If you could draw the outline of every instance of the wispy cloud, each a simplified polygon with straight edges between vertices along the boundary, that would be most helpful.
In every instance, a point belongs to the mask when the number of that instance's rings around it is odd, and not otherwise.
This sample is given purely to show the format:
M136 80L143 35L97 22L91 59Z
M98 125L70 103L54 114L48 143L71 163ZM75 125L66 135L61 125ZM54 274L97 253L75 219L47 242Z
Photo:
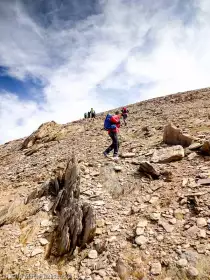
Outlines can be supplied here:
M210 57L209 51L210 43L208 36L210 29L209 25L210 5L207 0L195 1L178 0L172 1L132 0L82 1L78 0L66 1L62 0L36 1L30 1L18 0L11 1L1 0L0 5L0 65L8 68L8 75L24 81L28 78L42 81L42 90L36 101L28 100L23 100L18 96L8 92L0 92L0 141L2 142L27 135L39 126L44 121L53 120L62 123L78 118L91 107L100 111L127 103L184 90L208 86L209 61Z

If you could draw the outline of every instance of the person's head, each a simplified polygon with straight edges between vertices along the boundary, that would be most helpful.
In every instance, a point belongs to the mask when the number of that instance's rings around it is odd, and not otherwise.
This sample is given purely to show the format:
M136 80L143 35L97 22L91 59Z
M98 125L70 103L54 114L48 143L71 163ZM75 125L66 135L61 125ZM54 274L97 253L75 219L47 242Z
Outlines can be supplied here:
M121 119L121 115L119 111L117 110L115 113L115 115L118 115Z

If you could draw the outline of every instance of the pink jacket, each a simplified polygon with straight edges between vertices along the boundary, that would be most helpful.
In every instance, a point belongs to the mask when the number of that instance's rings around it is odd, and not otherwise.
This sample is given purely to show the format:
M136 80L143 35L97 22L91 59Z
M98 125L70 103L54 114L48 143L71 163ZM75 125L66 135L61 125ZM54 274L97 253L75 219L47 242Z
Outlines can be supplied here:
M110 134L110 132L114 132L118 133L119 132L120 124L120 115L115 115L110 118L112 119L110 119L113 124L116 124L116 128L114 129L112 129L108 130L108 134Z

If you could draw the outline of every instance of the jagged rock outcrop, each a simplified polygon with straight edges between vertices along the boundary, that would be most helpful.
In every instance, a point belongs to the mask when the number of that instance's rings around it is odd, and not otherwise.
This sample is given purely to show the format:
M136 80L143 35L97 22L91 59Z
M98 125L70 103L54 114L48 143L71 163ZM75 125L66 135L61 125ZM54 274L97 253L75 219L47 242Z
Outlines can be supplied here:
M170 145L180 145L184 147L187 147L191 145L194 138L189 135L183 134L180 129L175 126L171 123L166 126L165 125L163 137L163 142Z
M68 161L66 169L63 175L61 172L54 178L47 180L42 186L31 193L26 200L26 204L34 199L49 195L56 197L53 208L53 212L58 216L58 226L56 227L56 231L54 245L57 255L67 254L72 255L76 247L84 248L85 244L93 240L96 228L96 223L95 214L92 207L88 203L83 203L79 200L80 190L79 186L80 184L80 173L75 155Z

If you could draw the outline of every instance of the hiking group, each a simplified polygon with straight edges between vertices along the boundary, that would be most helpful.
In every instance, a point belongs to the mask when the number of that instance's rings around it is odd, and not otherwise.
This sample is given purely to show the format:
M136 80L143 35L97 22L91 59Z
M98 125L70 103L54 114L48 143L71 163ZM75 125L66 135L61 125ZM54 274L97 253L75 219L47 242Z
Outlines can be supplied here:
M95 118L96 115L95 110L94 111L92 107L91 109L88 113L84 113L84 117L85 119L88 118Z
M129 111L124 107L121 111L121 113L118 111L115 112L115 115L107 114L107 115L104 122L104 129L107 130L110 137L112 141L111 145L103 152L104 156L107 157L109 153L113 150L113 158L114 160L118 160L119 142L118 136L120 125L120 120L123 116L124 124L127 125L126 118L127 120L127 115Z

